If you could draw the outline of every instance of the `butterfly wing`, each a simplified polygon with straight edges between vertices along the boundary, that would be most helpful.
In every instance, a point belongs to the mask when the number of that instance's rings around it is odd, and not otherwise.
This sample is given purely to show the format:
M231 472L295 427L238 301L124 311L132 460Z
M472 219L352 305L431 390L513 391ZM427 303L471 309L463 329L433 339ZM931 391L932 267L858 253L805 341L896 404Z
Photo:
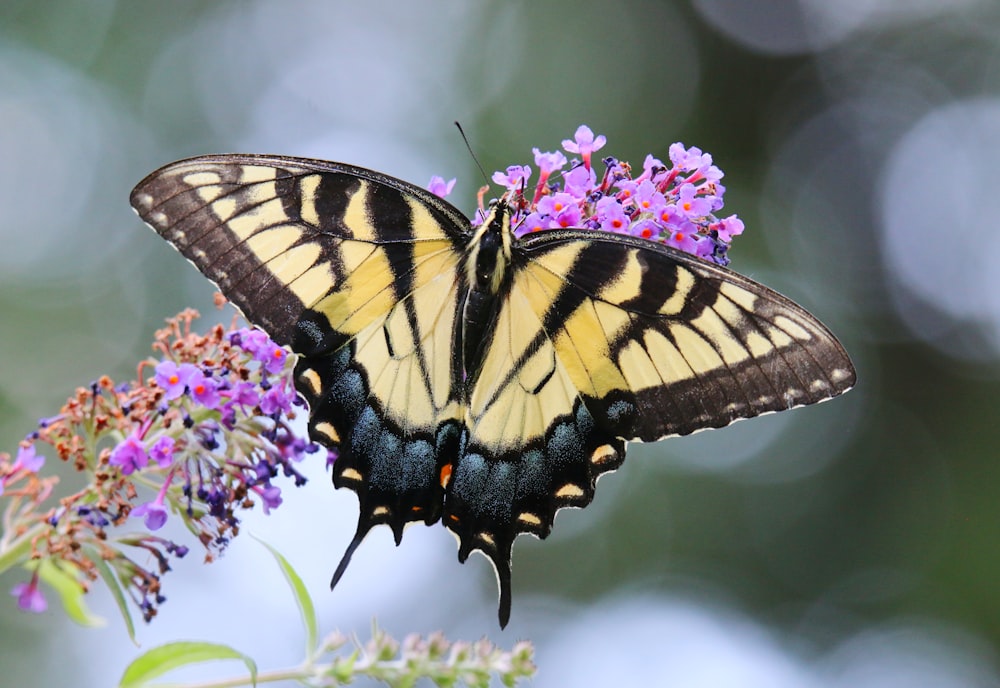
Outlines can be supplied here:
M465 289L460 257L467 241L468 221L454 207L420 188L366 169L323 161L256 155L205 156L171 164L147 177L133 191L132 204L144 220L192 261L254 323L301 356L295 372L296 386L310 404L310 436L337 451L333 483L357 491L362 509L357 533L334 579L339 578L356 546L374 524L389 523L398 542L406 523L418 520L431 523L438 519L443 495L437 456L455 454L461 416L460 363L453 354L457 347L459 304Z
M855 369L841 344L815 316L777 292L729 270L651 241L592 232L562 232L533 238L520 246L527 260L518 277L525 290L541 284L549 296L534 298L533 311L550 334L558 357L600 426L627 440L649 441L727 425L737 420L826 400L850 389L855 381Z
M598 476L621 465L626 440L649 441L725 425L740 419L821 401L847 391L855 381L854 368L839 342L817 319L787 298L738 274L653 242L600 232L570 231L537 233L516 245L512 279L503 299L467 410L468 437L447 492L444 523L459 535L462 558L478 548L494 562L501 588L500 613L502 625L510 612L510 548L519 532L546 537L558 508L586 505L592 500Z

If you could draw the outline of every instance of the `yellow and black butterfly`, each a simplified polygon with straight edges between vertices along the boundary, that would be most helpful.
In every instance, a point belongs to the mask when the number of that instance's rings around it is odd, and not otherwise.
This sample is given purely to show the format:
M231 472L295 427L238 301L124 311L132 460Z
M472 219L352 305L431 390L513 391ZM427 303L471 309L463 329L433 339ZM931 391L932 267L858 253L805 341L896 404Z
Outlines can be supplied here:
M333 483L356 491L361 506L358 528L333 578L336 584L358 545L375 524L389 524L398 544L407 523L442 521L459 539L459 560L480 549L493 563L499 580L501 627L510 619L512 542L523 532L546 538L558 508L586 506L593 498L597 477L622 465L627 441L654 441L831 398L849 389L856 379L852 363L835 337L811 314L781 295L731 271L654 242L606 232L577 229L513 236L508 206L501 200L478 228L449 203L423 189L377 172L339 163L262 155L224 155L193 158L167 165L137 184L130 201L141 217L191 261L255 324L298 355L294 384L310 405L309 435L335 452Z

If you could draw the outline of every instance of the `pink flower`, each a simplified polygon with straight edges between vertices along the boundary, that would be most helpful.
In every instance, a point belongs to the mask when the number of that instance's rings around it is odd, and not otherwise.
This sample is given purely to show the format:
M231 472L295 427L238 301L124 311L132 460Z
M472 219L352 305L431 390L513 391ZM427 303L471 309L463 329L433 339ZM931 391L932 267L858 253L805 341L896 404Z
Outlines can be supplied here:
M565 150L574 153L578 153L582 158L587 169L591 168L591 154L604 146L606 142L606 137L602 135L595 137L592 130L585 125L581 125L575 132L574 140L564 140L562 144Z
M451 180L446 182L442 177L434 175L431 179L427 187L430 192L442 198L446 197L453 189L456 183L456 178L452 178Z
M492 177L492 181L497 184L504 186L510 191L516 192L522 190L526 185L531 173L531 168L527 165L521 166L515 165L507 167L506 172L495 172Z
M37 573L32 576L30 582L18 582L11 590L11 595L17 598L17 604L22 610L34 613L42 613L47 610L47 602L38 586L38 576Z
M680 188L679 195L676 202L676 206L678 210L684 217L692 219L704 217L712 212L712 202L707 198L697 195L697 190L693 184L683 184Z
M539 148L535 147L533 151L535 163L539 166L540 174L546 180L551 173L559 170L567 164L567 160L564 154L558 151L542 153Z
M37 454L34 445L19 445L15 462L12 467L12 472L20 468L33 473L37 473L44 464L45 460L44 455Z
M721 220L717 229L719 237L724 242L730 242L733 237L741 234L744 230L744 223L736 215L732 215Z
M164 400L174 400L183 394L192 376L198 372L196 367L188 363L179 365L170 360L163 360L155 368L155 379L158 386L164 390Z
M626 233L629 227L630 221L621 204L612 196L605 196L598 201L596 207L596 215L602 230L618 233Z
M206 376L200 371L196 370L196 374L191 377L188 384L192 398L201 405L209 409L214 409L218 407L220 400L220 396L218 392L218 383L214 380Z

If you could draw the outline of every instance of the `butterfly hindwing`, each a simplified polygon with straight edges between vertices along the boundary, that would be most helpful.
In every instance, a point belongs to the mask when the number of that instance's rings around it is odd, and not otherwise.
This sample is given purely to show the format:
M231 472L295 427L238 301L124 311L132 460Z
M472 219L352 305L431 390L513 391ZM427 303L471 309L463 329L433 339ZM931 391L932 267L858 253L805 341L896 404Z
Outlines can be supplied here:
M514 246L512 270L469 402L466 448L456 464L445 507L445 524L459 535L464 553L479 548L494 562L501 585L501 619L509 598L509 554L512 542L523 531L545 538L560 507L589 505L599 476L623 463L625 441L649 441L729 424L737 420L826 399L846 391L854 382L853 366L837 340L814 316L776 292L731 272L656 243L594 231L547 231L527 237Z
M494 564L500 586L500 625L505 625L510 612L510 563L512 543L522 531L545 539L551 529L557 509L570 506L584 507L593 499L597 477L620 466L624 458L624 441L597 427L528 300L539 296L516 287L503 293L477 375L469 394L461 453L457 456L445 501L445 525L460 538L459 556L463 561L473 549L482 551ZM514 275L515 286L522 277Z

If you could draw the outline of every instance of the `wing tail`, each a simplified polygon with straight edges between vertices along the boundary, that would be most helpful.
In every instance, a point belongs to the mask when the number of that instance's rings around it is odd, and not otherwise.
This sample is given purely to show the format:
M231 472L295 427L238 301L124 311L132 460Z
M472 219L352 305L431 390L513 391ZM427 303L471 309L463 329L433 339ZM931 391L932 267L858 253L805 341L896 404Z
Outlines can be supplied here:
M344 575L354 553L367 535L373 524L362 517L359 521L357 530L353 538L342 557L331 579L330 588L333 589Z

